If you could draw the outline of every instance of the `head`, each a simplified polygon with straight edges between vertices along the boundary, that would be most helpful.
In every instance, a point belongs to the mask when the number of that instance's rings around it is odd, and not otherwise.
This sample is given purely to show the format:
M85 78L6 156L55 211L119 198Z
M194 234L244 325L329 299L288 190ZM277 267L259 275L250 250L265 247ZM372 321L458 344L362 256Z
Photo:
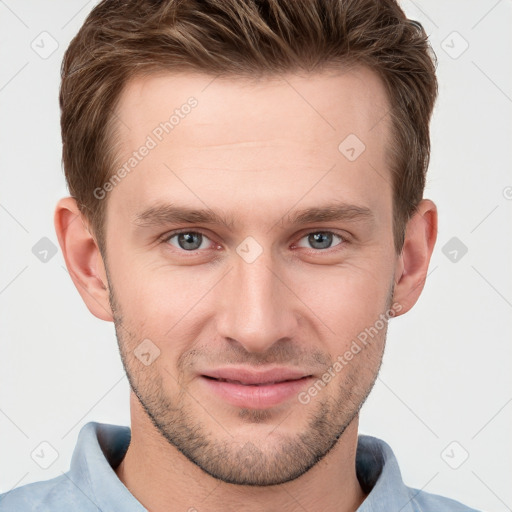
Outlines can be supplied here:
M429 155L429 123L437 91L434 64L424 32L408 20L394 1L282 0L252 3L239 1L186 1L101 2L92 12L64 55L60 98L64 168L71 195L59 203L55 217L58 236L72 278L91 312L101 319L114 322L121 355L141 415L146 415L161 437L212 476L234 484L273 485L297 478L325 457L352 423L374 384L381 363L389 318L409 311L421 293L436 235L436 206L422 198ZM272 405L235 403L219 394L212 373L230 367L260 370L285 367L304 377L295 394Z

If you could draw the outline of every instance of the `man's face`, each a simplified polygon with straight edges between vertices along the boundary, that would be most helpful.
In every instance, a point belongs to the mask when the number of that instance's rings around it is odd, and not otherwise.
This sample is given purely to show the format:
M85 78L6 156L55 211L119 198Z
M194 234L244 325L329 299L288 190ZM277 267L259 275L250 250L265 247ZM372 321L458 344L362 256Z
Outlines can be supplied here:
M335 74L295 75L254 83L195 75L164 75L134 80L125 88L116 112L119 118L116 150L120 167L133 156L127 175L109 193L105 229L108 278L117 336L125 368L138 400L162 436L206 472L226 482L253 485L279 484L300 476L325 456L357 414L375 381L382 357L386 328L379 319L391 307L396 257L393 244L391 179L386 157L389 132L388 105L382 84L370 70L358 69ZM338 219L296 218L299 211L345 204L348 209ZM226 223L171 217L171 207L210 211L226 219ZM357 354L353 342L364 332L372 332ZM178 108L170 129L165 123ZM352 348L353 358L343 356Z

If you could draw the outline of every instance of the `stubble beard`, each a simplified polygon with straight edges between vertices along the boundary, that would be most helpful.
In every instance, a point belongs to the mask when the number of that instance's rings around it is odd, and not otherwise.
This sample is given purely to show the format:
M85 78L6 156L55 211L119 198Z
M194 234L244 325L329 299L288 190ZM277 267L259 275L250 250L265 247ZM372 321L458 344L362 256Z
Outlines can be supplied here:
M243 486L270 486L285 483L296 479L311 469L329 453L358 414L373 387L380 369L387 331L387 326L381 333L381 340L373 340L375 347L371 355L360 360L371 364L373 371L364 383L358 381L358 370L352 365L347 371L348 377L336 376L328 386L335 385L337 377L340 383L335 396L330 396L324 389L306 406L298 402L292 408L302 407L308 419L303 429L295 434L279 432L279 424L270 428L266 436L253 436L249 439L241 439L229 433L216 418L215 412L204 397L192 397L189 391L181 386L175 398L166 395L163 376L157 371L171 373L164 367L165 363L144 367L133 354L133 350L141 340L125 324L111 285L110 300L120 354L131 388L151 422L164 439L207 474L223 482ZM271 410L240 409L238 415L241 422L256 424L269 422L274 415ZM202 410L203 420L194 417L194 410ZM180 376L175 381L180 385Z

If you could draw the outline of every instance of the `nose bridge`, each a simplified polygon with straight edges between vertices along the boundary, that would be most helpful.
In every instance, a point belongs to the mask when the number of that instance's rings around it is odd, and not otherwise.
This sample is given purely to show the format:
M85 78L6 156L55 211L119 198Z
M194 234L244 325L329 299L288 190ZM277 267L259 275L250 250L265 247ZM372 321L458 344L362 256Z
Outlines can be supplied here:
M297 322L294 311L293 296L279 278L279 272L274 263L270 250L254 252L256 248L249 242L249 246L240 245L237 250L239 254L234 260L234 268L228 275L228 280L222 304L223 311L219 315L219 333L222 337L237 340L248 352L265 352L277 341L294 336ZM244 253L244 248L249 250Z

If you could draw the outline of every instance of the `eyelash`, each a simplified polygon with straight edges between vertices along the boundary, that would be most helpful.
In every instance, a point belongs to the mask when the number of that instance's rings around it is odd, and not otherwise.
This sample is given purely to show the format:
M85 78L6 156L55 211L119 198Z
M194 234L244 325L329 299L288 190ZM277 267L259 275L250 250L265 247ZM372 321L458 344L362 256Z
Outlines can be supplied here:
M330 230L313 230L307 232L300 237L299 241L311 234L323 233L326 234L331 234L341 239L341 242L332 247L324 249L317 249L309 248L309 251L317 254L322 253L329 253L333 250L342 250L345 245L350 242L346 236ZM201 234L212 242L215 243L207 234L200 230L182 229L183 230L178 230L167 233L161 238L161 242L171 245L169 242L172 238L180 234L185 233ZM171 246L179 252L193 256L206 250L204 249L199 249L192 251L188 251ZM340 246L342 248L335 249Z

